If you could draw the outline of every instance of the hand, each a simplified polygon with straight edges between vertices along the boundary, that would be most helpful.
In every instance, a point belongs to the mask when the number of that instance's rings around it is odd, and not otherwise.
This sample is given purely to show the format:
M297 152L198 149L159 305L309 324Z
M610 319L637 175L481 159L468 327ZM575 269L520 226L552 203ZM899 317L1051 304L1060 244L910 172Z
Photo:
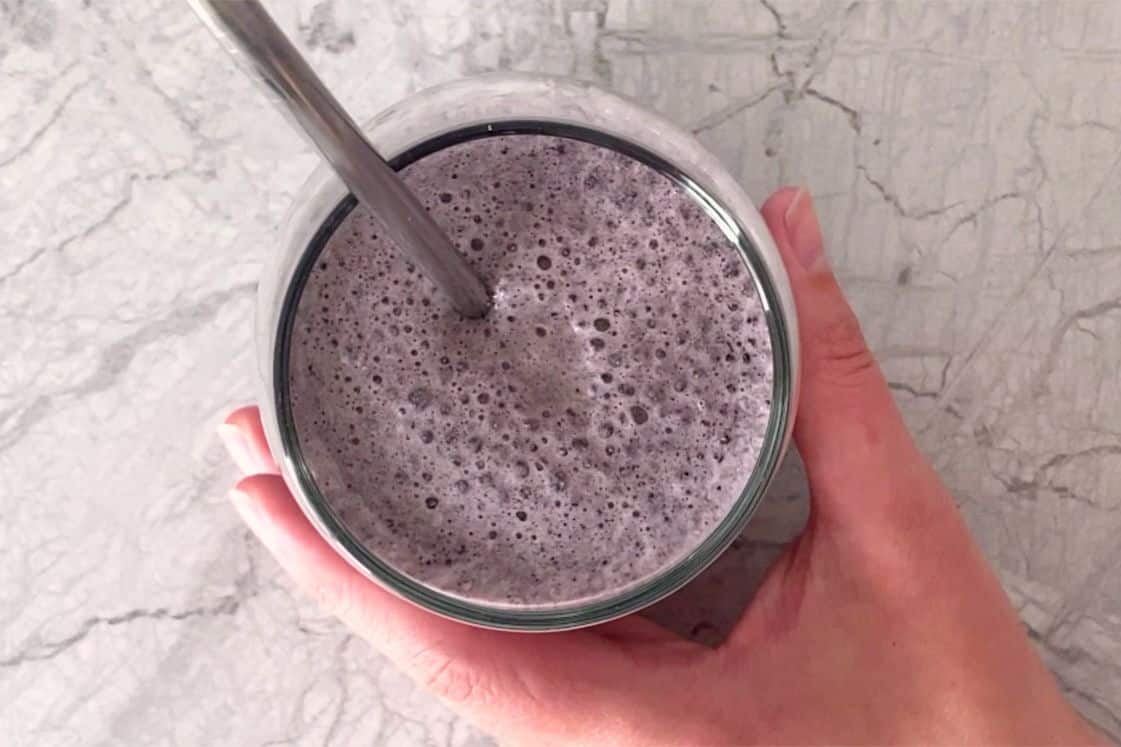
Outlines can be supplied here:
M823 254L821 232L808 193L787 189L775 194L762 209L790 274L801 325L804 377L794 437L807 467L812 497L812 514L802 535L777 562L727 641L715 651L680 639L637 615L591 629L545 636L487 631L445 620L395 598L354 570L323 541L295 504L269 454L255 407L235 411L221 430L246 478L234 490L232 499L246 522L299 584L424 686L499 738L518 744L568 744L927 743L1104 744L1067 704L1032 649L1001 589L969 536L952 499L912 440Z

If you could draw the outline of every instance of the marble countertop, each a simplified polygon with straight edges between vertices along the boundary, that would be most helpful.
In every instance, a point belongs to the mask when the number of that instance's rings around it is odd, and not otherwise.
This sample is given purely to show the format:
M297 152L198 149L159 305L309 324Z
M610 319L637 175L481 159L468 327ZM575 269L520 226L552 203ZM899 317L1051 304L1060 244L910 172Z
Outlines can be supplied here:
M575 75L629 94L694 131L738 176L757 202L782 183L808 184L817 195L831 254L920 443L949 483L1042 654L1077 707L1115 737L1121 737L1121 239L1121 4L1077 0L942 3L810 0L269 0L268 5L345 102L364 118L418 88L480 70L515 69ZM235 473L212 432L223 411L252 396L254 288L263 256L275 249L278 222L316 158L229 61L180 0L36 0L0 3L0 526L0 726L7 745L146 744L274 744L480 745L489 743L298 596L240 524L224 498ZM751 581L798 528L805 506L799 467L791 461L761 516L707 578L654 612L694 638L715 639L751 594Z

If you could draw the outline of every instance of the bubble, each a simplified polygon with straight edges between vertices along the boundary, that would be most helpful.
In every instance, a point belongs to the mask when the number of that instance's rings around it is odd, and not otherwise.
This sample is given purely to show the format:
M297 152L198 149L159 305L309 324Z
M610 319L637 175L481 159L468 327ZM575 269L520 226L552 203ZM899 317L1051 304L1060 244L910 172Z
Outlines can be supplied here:
M356 207L329 242L308 283L292 336L293 417L313 473L326 499L358 541L417 580L479 600L557 602L598 593L621 579L638 580L706 536L743 485L737 464L748 470L768 420L756 413L771 396L767 324L746 271L725 278L726 267L743 264L735 249L700 209L678 210L689 198L662 174L585 143L570 144L562 161L550 141L530 156L531 135L484 137L434 154L430 166L401 172L495 293L495 313L483 320L460 320L378 233L375 219ZM534 554L514 555L509 543L531 540ZM600 191L591 196L579 190L587 175ZM622 547L619 560L603 566L605 555ZM330 470L318 465L316 453L332 458Z
M434 496L430 496L425 499L425 506L429 509L434 509L439 505L439 500Z

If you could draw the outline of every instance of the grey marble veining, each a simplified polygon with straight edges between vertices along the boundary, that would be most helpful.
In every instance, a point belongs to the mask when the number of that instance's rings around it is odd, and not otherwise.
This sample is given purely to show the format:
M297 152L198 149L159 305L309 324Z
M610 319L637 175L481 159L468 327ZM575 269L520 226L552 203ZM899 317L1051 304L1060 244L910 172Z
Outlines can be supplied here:
M1045 658L1077 707L1117 738L1121 733L1121 297L1121 4L1086 0L981 2L733 0L271 0L268 5L350 107L367 117L416 88L474 72L511 68L591 78L638 99L692 130L729 165L759 202L780 183L804 183L816 192L832 257L910 424L948 482ZM211 430L225 409L251 396L254 283L292 194L316 159L229 62L180 0L0 0L0 642L0 731L9 745L136 744L279 744L480 745L489 743L298 596L238 522L223 496L234 475ZM699 640L715 640L750 596L753 581L798 527L806 505L798 466L792 461L759 519L705 580L652 613Z

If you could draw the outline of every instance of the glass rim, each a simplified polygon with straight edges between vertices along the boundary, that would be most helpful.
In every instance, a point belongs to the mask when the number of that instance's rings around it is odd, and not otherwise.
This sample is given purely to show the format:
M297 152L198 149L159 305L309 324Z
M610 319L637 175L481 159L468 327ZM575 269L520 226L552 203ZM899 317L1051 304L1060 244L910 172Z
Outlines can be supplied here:
M559 631L602 623L638 611L680 589L714 562L736 539L760 505L783 453L792 411L794 391L789 326L774 281L753 238L730 210L683 170L656 153L625 138L591 127L548 118L514 118L458 127L430 136L388 160L396 171L450 145L486 137L519 134L548 135L583 141L615 150L653 168L682 189L714 221L747 266L767 321L772 353L771 409L762 447L747 480L729 511L696 547L650 577L594 600L527 607L473 601L442 591L414 579L380 558L355 537L325 499L302 453L292 413L288 385L291 333L306 283L330 237L358 202L352 194L345 194L316 229L306 246L284 293L273 344L273 400L285 460L298 484L297 499L319 530L367 576L396 595L447 618L487 628L534 632Z

